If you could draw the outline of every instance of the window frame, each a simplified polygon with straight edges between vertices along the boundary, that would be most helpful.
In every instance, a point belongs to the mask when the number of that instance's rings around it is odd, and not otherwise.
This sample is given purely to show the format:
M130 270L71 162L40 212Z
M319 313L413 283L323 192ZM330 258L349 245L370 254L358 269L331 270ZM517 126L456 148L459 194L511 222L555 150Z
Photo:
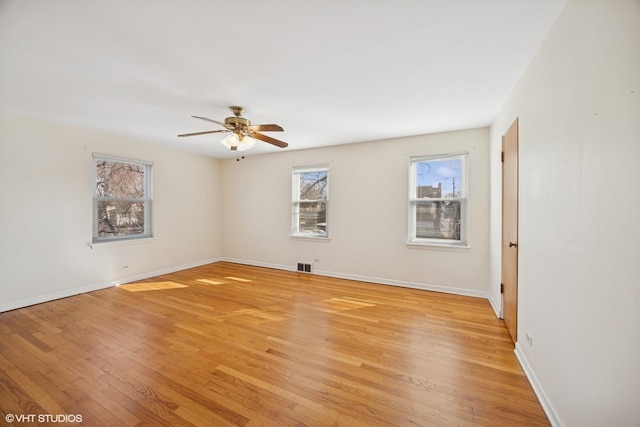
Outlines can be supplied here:
M153 162L97 153L93 153L92 158L92 184L93 188L92 215L92 244L112 242L153 239L152 219L153 199ZM98 182L97 169L98 163L102 161L139 166L143 167L144 173L143 186L144 184L144 198L105 197L98 195L97 180ZM144 230L142 233L119 236L99 236L98 227L99 221L98 216L99 212L98 203L109 201L115 202L122 201L136 201L144 204Z
M329 209L330 187L330 174L329 165L323 164L321 165L305 166L293 167L291 176L292 180L291 207L291 237L325 240L329 240ZM299 229L300 222L299 211L298 207L301 201L308 202L324 203L325 207L325 234L302 232ZM326 199L300 200L300 175L304 173L312 173L315 172L326 172Z
M408 207L408 245L427 246L457 248L468 248L468 200L469 196L468 183L468 152L462 152L458 153L452 153L432 155L427 155L411 157L409 161L409 184ZM453 160L458 159L462 161L461 170L461 191L459 197L418 198L416 193L417 187L417 164L432 161ZM419 201L428 201L432 202L443 201L459 201L461 206L460 211L460 239L433 238L417 237L416 216L416 210Z

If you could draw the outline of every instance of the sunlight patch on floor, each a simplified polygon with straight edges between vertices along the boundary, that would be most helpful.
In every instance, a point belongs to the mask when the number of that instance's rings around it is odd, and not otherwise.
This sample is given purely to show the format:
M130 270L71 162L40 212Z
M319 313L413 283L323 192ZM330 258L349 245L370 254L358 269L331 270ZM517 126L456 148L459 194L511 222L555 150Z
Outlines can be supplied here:
M226 279L228 279L241 282L251 282L252 280L242 278L231 276L227 276Z
M135 284L121 285L118 287L130 292L135 292L148 291L161 290L181 288L188 287L188 286L176 282L168 281L163 282L155 282Z
M224 282L212 280L210 279L196 279L196 281L207 284L214 285L219 285L224 284Z

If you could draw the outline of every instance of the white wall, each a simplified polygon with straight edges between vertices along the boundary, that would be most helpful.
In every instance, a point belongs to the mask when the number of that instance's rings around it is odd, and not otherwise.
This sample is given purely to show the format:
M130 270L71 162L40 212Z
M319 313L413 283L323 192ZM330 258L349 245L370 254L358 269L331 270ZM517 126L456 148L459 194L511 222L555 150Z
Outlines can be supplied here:
M517 352L556 424L571 426L637 426L640 419L640 222L637 218L640 206L640 4L637 0L570 0L533 61L491 128L491 213L491 292L497 299L500 276L500 138L515 117L519 117L520 131L519 316ZM524 338L527 330L533 335L533 345L529 346Z
M488 296L488 209L489 204L488 181L488 128L477 129L296 151L286 151L270 155L250 157L240 161L226 160L223 165L223 225L223 254L226 259L283 268L294 269L297 262L313 263L315 273L370 280L376 282L428 287L481 296ZM408 199L408 174L409 158L413 156L469 151L469 242L472 249L461 251L411 248L407 246ZM291 238L291 171L294 166L306 166L329 163L330 169L329 232L331 241L325 242Z
M121 138L68 126L57 125L8 113L0 113L0 311L110 285L116 282L219 259L221 255L221 161L155 145ZM92 152L154 161L154 238L152 242L129 244L107 244L88 246L92 236Z

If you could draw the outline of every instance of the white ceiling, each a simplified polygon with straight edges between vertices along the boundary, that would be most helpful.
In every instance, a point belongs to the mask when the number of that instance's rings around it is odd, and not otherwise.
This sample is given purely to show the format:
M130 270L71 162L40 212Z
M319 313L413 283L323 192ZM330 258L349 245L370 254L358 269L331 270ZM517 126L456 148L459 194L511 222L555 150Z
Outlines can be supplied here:
M223 158L235 155L216 142L223 137L217 134L178 139L177 134L217 129L216 125L189 117L197 114L220 121L231 114L227 106L242 105L252 123L278 123L286 132L267 134L288 142L290 150L484 126L489 125L515 86L566 0L237 0L0 0L0 109L132 137ZM276 152L282 150L261 142L250 153Z

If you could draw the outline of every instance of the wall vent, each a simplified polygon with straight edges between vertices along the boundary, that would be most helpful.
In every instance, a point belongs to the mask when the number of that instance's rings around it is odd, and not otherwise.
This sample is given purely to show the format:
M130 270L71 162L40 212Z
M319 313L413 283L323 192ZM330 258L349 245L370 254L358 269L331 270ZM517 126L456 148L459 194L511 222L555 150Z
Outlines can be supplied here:
M297 271L311 273L312 269L311 268L311 264L303 263L297 263Z

